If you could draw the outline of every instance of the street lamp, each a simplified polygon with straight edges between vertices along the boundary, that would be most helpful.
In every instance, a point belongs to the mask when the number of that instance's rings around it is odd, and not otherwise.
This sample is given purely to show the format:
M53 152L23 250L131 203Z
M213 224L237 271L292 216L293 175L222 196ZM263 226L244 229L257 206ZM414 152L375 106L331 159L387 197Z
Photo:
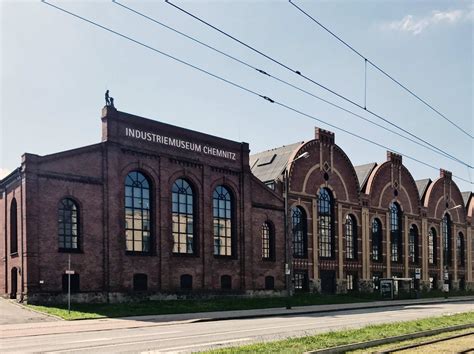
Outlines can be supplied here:
M305 152L300 155L296 157L292 160L287 162L285 166L284 173L284 228L285 252L285 265L286 287L286 293L287 301L286 308L291 310L290 298L292 294L291 275L291 267L292 255L290 242L289 235L289 216L288 201L289 183L289 179L288 166L298 160L302 158L309 158L309 152Z
M445 250L444 253L443 262L444 260L443 275L444 282L443 285L443 290L445 294L444 296L447 300L449 293L450 289L449 282L449 277L448 260L447 258L449 257L448 250ZM445 213L449 211L461 208L464 205L460 204L450 208L446 208ZM446 230L446 232L451 232L451 230ZM449 245L444 245L444 241L443 243L444 247ZM452 240L450 240L451 242L452 244Z

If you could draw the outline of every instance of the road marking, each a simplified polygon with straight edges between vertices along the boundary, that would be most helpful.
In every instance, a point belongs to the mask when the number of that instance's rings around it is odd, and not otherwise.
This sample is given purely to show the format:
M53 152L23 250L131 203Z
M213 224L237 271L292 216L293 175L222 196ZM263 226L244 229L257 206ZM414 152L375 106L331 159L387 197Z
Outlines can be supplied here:
M100 337L102 338L97 338L87 339L76 341L68 341L68 344L73 344L89 342L101 341L110 340L116 340L120 338L121 337ZM159 335L172 334L181 333L184 331L170 331L168 332L151 333L147 334L141 334L126 336L126 338L132 338L150 336L155 336ZM67 335L75 335L75 333L67 333ZM9 349L3 345L2 345L2 349ZM34 338L34 341L36 342L39 340L36 338ZM2 344L6 344L5 343L2 339Z
M108 348L112 347L128 345L149 343L170 341L171 340L182 340L192 338L229 334L249 332L262 331L272 329L286 328L310 325L314 325L315 323L313 320L312 322L296 324L281 326L277 326L258 328L254 328L236 331L234 330L221 332L217 332L187 336L179 336L175 337L158 339L154 340L148 340L131 342L110 344L72 348L60 351L52 351L46 353L66 353L72 351L87 350L98 348Z
M152 340L147 340L124 343L107 344L94 346L89 346L74 348L67 349L60 351L54 351L48 353L65 353L73 351L88 350L99 348L107 348L130 345L139 344L149 343L164 342L172 340L180 340L210 336L229 334L263 331L271 329L275 329L313 325L317 323L316 319L312 320L314 321L289 325L255 328L240 330L233 330L229 331L217 332L187 336L179 336L168 338L164 338ZM332 325L327 322L334 322L332 321L325 321L325 327L340 327L336 324ZM344 323L341 329L345 328L350 327L349 323ZM405 316L407 312L404 312L399 314L401 316ZM318 328L307 328L307 330L313 330ZM384 320L379 323L385 322ZM163 350L168 350L164 348Z
M289 325L283 325L259 328L257 327L240 330L234 330L219 332L215 332L207 334L199 334L187 336L177 336L169 338L163 338L151 340L146 340L136 341L129 343L123 342L119 343L98 345L86 346L81 346L77 348L60 349L58 352L71 352L85 350L94 350L94 348L123 347L128 345L133 346L134 344L164 342L172 340L180 340L187 339L210 336L213 335L242 333L249 332L258 332L273 329L310 326L310 328L305 328L301 330L318 330L318 326L333 327L338 327L341 329L350 328L353 321L359 322L360 325L371 322L358 320L356 318L352 319L357 314L348 314L346 318L349 322L338 326L335 322L341 319L331 318L333 316L311 318L311 322L297 323ZM369 317L383 315L384 319L372 321L382 323L389 318L391 320L387 322L392 322L391 316L387 316L391 313L387 311L381 312L371 312L364 314ZM413 313L418 313L420 309L405 309L405 311L401 310L397 311L402 318L407 316L407 314L413 315ZM186 328L191 328L187 326L198 327L197 330L210 330L208 322L203 328L199 323L185 323ZM126 334L119 335L111 339L120 340L126 340L127 338ZM117 328L109 330L119 331L131 329L129 328ZM61 336L74 334L72 332L61 334ZM88 341L96 341L94 340L87 340L74 343L77 344ZM449 309L445 309L444 311L434 311L431 314L440 312L441 313ZM215 325L219 327L223 323L217 323L216 321ZM141 328L151 328L151 326L138 327ZM259 322L264 321L261 319L256 321ZM300 329L296 329L292 331L297 331ZM274 334L282 333L281 331ZM231 325L233 321L229 321ZM171 345L177 343L170 343ZM167 350L165 347L163 350Z

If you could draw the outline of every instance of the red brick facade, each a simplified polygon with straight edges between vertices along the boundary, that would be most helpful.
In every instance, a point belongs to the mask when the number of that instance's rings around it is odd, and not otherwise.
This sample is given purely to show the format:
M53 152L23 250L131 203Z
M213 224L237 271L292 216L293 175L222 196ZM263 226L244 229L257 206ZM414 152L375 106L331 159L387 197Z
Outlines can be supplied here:
M441 170L441 177L434 181L429 180L415 181L403 163L400 155L387 152L387 162L354 167L344 151L335 144L334 134L317 128L313 140L267 151L251 156L252 172L283 195L284 191L284 181L280 171L272 175L272 164L282 164L280 156L289 167L289 207L298 207L306 212L307 250L306 257L293 257L292 266L294 273L307 274L307 283L301 287L326 292L344 292L351 290L372 291L375 278L415 278L415 269L421 269L420 283L415 285L421 289L442 288L444 277L442 220L445 214L450 215L450 252L452 260L447 267L451 288L474 289L473 270L473 239L472 230L474 199L471 192L463 193L465 200L448 171ZM389 207L393 203L399 206L399 244L397 248L398 259L392 260L392 237ZM318 197L321 190L327 190L333 199L330 223L320 212L320 201ZM372 229L375 219L380 225L380 244L377 257L374 257L374 237ZM323 255L324 246L319 239L328 233L332 233L332 254ZM348 216L353 220L355 238L351 241L353 246L349 247L345 224ZM428 242L428 233L435 229L434 244ZM458 236L462 237L462 252L459 247ZM410 243L412 232L414 241ZM463 261L458 259L462 255Z
M336 145L333 133L318 129L313 140L250 156L248 144L235 142L138 117L107 107L102 112L102 143L45 156L25 154L20 168L0 182L0 258L0 290L3 294L32 301L61 300L64 292L63 279L70 256L71 267L79 277L77 300L118 301L128 296L166 297L178 294L235 293L242 294L285 289L284 170L288 170L289 208L299 207L305 214L305 255L292 257L291 267L296 288L333 292L343 292L353 289L372 291L373 277L414 277L415 268L422 268L421 286L441 286L443 273L442 219L446 213L450 215L451 246L452 258L448 268L452 287L473 288L472 259L472 227L474 199L471 192L466 202L448 171L442 171L440 179L423 183L414 180L402 163L402 157L389 152L386 162L356 169L343 150ZM125 179L131 171L139 171L149 182L151 247L149 252L129 252L125 237L126 219ZM172 188L177 179L185 179L193 189L193 251L190 255L173 253ZM218 186L225 186L232 198L232 256L215 256L213 193ZM58 207L65 198L74 202L78 211L78 249L60 249L58 245ZM400 259L391 262L390 221L389 206L396 202L400 209ZM378 259L374 260L372 226L375 218L381 223L381 238ZM330 219L324 219L318 196L323 188L332 198ZM262 225L269 225L271 257L262 259ZM429 262L428 231L436 230L437 239L434 249L434 263ZM146 289L134 290L136 274L146 274ZM464 260L460 262L457 250L459 232L463 236ZM418 242L412 245L408 239L414 224L418 233ZM321 250L325 234L330 235L325 258ZM291 211L288 218L290 242L294 228ZM192 286L183 288L183 276L192 278ZM348 237L348 219L352 220L352 238ZM412 262L408 254L416 253L417 257Z
M14 266L18 274L16 295L28 297L32 301L44 299L44 295L62 294L62 277L67 267L69 254L72 268L80 277L80 291L87 294L87 299L103 300L106 293L111 300L133 293L133 274L147 274L147 295L163 296L181 292L181 275L192 275L192 292L221 292L221 276L228 275L231 279L231 286L226 292L238 293L265 290L265 277L273 277L273 288L278 291L284 289L283 261L284 257L283 231L280 226L284 221L283 200L251 174L248 161L249 151L248 144L235 142L171 126L106 108L103 113L103 141L99 144L42 157L29 154L24 155L21 170L2 181L3 192L1 202L2 224L2 245L1 290L5 295L13 292L11 272ZM147 254L126 252L124 229L124 181L130 171L139 171L149 179L151 186L151 216L152 250ZM177 178L187 179L195 191L195 254L174 254L171 227L171 188ZM213 256L213 190L220 185L225 186L233 196L232 256ZM66 197L76 201L79 211L79 248L70 252L58 250L58 204ZM17 254L10 254L9 225L10 206L13 198L18 199L19 247ZM275 249L273 260L262 260L261 228L264 222L271 222ZM145 139L126 136L126 127L168 138L159 144L154 137L144 135ZM192 143L200 145L201 152L189 152ZM179 139L190 144L180 146L170 139Z

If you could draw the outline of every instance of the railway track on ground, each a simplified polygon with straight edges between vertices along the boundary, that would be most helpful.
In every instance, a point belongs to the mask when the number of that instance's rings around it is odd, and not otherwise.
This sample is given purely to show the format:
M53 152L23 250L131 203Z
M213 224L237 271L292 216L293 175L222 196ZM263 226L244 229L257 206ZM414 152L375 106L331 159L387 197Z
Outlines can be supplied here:
M474 334L474 323L469 324L460 325L435 329L397 336L373 340L365 342L356 343L307 352L308 354L311 353L323 354L344 353L351 351L362 349L367 349L370 353L370 348L388 344L410 340L418 338L434 336L439 334L467 329L473 329L472 331L465 333L444 338L435 339L430 342L428 341L416 344L411 348L426 346L433 343L445 341ZM403 350L401 347L390 350L385 350L377 353L394 353ZM471 353L474 349L465 350L465 353ZM410 349L407 345L406 349Z
M453 335L448 337L438 338L414 344L407 345L405 346L388 349L376 353L384 354L401 352L406 350L419 349L426 347L427 350L430 346L451 341L457 339L470 336L474 337L474 330L464 333ZM474 340L470 342L470 347L464 350L458 353L474 353Z

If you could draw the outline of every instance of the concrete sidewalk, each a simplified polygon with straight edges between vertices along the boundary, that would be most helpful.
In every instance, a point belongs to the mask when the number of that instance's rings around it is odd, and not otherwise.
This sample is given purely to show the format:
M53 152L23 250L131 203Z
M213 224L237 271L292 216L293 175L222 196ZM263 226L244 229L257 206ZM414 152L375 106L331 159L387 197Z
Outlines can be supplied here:
M56 334L74 332L82 332L132 328L171 325L179 323L188 323L208 321L213 321L278 316L287 316L362 309L379 308L388 308L398 306L411 306L419 304L435 304L449 302L470 302L474 303L474 296L429 299L398 300L343 304L319 305L294 307L289 310L282 308L275 308L233 311L207 312L180 314L139 316L119 318L109 318L86 320L49 322L30 324L12 324L0 326L0 338L9 338L50 334Z
M30 323L45 322L58 321L59 319L33 310L18 303L12 300L10 300L0 297L0 325Z

